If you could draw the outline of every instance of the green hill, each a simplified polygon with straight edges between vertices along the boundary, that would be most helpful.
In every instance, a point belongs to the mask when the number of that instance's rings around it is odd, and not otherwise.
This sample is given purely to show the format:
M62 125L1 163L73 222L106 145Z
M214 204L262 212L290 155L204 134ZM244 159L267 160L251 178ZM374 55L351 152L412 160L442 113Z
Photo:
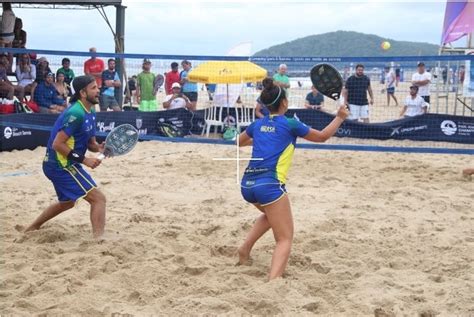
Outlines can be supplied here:
M398 41L373 35L349 31L338 31L322 34L309 36L281 44L273 46L255 53L254 56L278 56L287 57L316 56L338 57L365 56L403 56L434 55L438 55L439 46L433 44L418 42ZM389 41L391 45L390 49L385 51L381 49L380 45L384 41Z

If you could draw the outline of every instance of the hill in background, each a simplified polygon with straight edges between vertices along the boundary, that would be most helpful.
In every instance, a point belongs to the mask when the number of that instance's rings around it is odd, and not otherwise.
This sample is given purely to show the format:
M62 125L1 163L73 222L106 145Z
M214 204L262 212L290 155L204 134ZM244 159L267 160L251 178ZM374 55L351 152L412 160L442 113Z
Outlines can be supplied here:
M409 56L432 55L438 55L439 46L434 44L419 42L398 41L371 34L367 34L349 31L336 31L317 35L313 35L270 47L254 54L254 56L272 56L291 57L314 56L337 57L346 57L355 56L359 57L372 56ZM382 41L389 41L392 47L388 50L382 50L381 45Z

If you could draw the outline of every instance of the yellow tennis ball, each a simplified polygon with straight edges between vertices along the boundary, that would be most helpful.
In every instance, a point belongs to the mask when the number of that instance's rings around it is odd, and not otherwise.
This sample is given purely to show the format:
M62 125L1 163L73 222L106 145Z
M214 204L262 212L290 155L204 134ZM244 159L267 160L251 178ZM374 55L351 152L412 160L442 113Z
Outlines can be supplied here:
M386 41L385 41L381 43L381 47L383 50L387 50L390 49L391 46L390 42Z

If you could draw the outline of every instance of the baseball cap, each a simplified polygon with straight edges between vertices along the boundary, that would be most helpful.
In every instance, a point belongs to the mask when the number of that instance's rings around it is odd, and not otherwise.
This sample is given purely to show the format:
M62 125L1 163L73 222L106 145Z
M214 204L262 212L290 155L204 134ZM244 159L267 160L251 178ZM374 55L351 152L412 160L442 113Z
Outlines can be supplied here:
M417 65L418 67L423 66L425 66L425 63L423 62L419 62Z
M151 60L147 58L144 58L143 60L143 64L151 63Z
M171 88L181 88L181 85L177 82L176 82L172 84Z
M49 76L54 77L54 74L52 72L48 72L45 77L51 77Z

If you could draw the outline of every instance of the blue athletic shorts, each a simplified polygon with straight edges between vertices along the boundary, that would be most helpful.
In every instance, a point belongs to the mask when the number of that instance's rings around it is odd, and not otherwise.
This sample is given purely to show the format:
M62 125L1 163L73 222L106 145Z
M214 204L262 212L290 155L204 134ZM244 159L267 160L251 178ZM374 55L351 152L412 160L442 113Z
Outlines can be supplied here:
M49 180L50 179L54 186L59 202L75 201L87 195L88 192L97 187L97 185L89 174L83 169L81 164L74 164L70 167L64 168L57 167L52 164L43 163L43 171Z
M249 178L244 176L241 183L241 192L244 199L248 202L254 204L259 204L263 206L271 204L279 200L286 193L285 184L283 184L273 178Z
M391 87L387 88L387 94L394 94L395 92L395 87Z

